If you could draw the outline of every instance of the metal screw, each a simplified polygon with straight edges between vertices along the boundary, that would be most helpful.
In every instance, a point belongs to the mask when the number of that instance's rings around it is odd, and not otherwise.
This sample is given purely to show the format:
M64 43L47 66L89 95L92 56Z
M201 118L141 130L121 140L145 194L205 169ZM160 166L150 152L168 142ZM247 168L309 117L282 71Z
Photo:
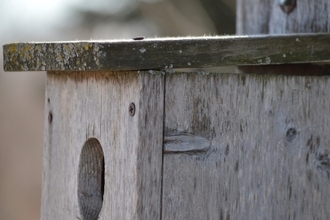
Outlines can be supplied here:
M53 116L51 112L49 112L48 118L48 122L51 123L53 119Z
M135 109L136 111L135 104L133 103L134 102L130 103L129 108L129 113L131 117L132 115L132 118L135 114Z
M283 12L284 12L288 14L296 7L296 0L278 0L280 6Z

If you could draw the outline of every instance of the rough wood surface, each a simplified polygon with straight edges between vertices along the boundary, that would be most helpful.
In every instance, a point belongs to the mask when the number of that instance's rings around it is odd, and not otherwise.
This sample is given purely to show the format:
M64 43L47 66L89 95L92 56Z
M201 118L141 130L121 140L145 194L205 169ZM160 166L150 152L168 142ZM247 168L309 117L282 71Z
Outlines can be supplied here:
M246 75L224 74L213 74L205 75L189 73L166 75L165 116L165 137L178 133L188 133L208 140L211 146L205 152L178 152L164 155L163 210L163 219L328 219L330 215L330 154L330 103L329 99L330 89L330 78L323 76Z
M330 30L330 2L327 0L296 0L296 7L288 14L282 11L278 0L237 0L237 8L236 33L240 35L247 34L249 35L254 34L281 34L290 33L288 34L297 33L328 33Z
M197 136L186 133L182 133L178 132L180 133L170 134L166 134L168 135L164 137L164 153L176 153L180 152L191 153L202 152L207 151L210 147L210 142L206 139L202 137Z
M330 59L330 34L313 34L311 35L273 36L253 36L255 37L241 36L205 37L189 38L168 38L122 41L94 42L96 41L83 42L41 43L23 43L4 45L4 70L9 71L80 70L87 70L91 71L98 70L130 70L153 69L194 68L236 65L267 65L272 64L295 63L328 62Z
M99 219L159 219L161 210L161 182L163 127L164 74L156 73L142 72L130 72L113 73L109 72L87 72L83 74L78 72L47 72L47 99L45 133L45 140L42 209L42 219L83 219L78 200L78 179L78 170L93 164L96 159L84 159L87 164L79 164L79 158L86 158L86 155L80 156L85 142L91 138L96 138L102 147L104 155L104 163L105 167L103 204ZM80 199L93 194L82 185L81 189L83 194ZM131 116L129 106L131 102L135 103L135 115ZM88 178L79 178L80 181L93 181ZM97 186L94 195L101 192ZM94 173L86 168L86 173ZM80 202L86 207L88 203ZM101 158L95 153L95 158ZM98 169L99 165L95 167L90 169ZM91 216L95 216L93 211Z
M327 65L307 64L287 64L285 65L275 65L253 66L240 66L239 69L241 73L265 74L272 74L293 75L298 75L303 76L303 75L307 76L316 75L322 76L320 75L330 75L330 67L327 63Z

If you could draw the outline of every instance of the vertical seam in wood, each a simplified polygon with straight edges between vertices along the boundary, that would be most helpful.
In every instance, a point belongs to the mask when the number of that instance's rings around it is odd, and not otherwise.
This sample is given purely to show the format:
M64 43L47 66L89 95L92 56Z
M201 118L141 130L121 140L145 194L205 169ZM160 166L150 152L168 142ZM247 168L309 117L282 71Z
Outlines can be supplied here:
M162 220L163 200L163 195L164 171L164 147L165 129L165 113L166 95L166 73L164 73L163 84L163 125L162 150L162 155L161 172L161 184L160 201L160 220Z

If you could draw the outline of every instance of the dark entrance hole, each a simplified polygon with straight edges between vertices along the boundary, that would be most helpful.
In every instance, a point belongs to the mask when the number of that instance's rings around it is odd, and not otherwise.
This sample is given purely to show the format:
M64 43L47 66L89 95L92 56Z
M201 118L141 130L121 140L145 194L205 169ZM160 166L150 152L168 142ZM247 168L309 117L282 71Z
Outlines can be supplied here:
M79 204L80 212L84 220L97 220L102 207L103 202L104 186L104 156L102 148L100 142L95 138L89 138L85 143L82 149L80 157L78 176L78 200Z

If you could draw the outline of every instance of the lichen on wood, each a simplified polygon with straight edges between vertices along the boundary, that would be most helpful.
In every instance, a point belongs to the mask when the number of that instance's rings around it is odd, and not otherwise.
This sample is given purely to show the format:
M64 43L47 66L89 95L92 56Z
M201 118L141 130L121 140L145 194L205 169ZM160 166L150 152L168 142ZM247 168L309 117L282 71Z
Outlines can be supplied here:
M87 42L68 42L66 43L19 43L7 45L4 46L4 67L6 71L13 71L17 70L24 71L38 70L42 71L49 70L88 70L95 69L100 63L100 59L105 58L107 53L99 50L104 46L102 44Z
M326 63L330 61L330 34L298 34L300 35L264 36L224 36L202 37L170 38L156 38L140 40L124 40L73 42L27 43L21 43L4 45L4 71L96 71L100 70L104 71L129 70L152 70L183 68L197 68L227 66L266 65L296 63Z

